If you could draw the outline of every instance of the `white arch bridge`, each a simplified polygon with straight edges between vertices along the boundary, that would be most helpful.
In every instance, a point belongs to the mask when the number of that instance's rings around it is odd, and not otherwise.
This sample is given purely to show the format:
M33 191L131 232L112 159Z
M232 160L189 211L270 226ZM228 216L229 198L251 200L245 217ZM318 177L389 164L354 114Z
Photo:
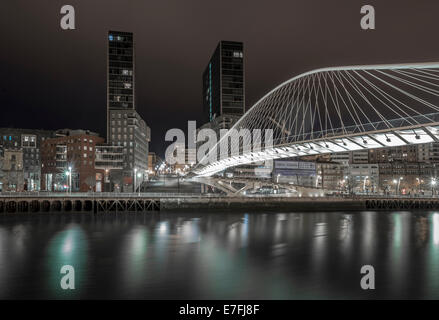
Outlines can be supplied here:
M210 176L227 168L240 165L281 158L399 146L435 142L439 142L439 62L427 63L356 66L323 68L301 74L279 85L264 96L245 113L233 128L240 132L240 138L234 140L230 131L222 137L197 165L192 172L199 176ZM272 129L272 144L269 140L265 129ZM259 129L263 134L256 138L252 132Z

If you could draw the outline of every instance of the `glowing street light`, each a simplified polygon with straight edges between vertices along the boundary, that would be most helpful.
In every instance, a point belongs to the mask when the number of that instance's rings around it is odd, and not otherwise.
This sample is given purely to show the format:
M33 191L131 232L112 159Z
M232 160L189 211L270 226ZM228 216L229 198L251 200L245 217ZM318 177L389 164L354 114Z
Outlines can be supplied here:
M363 188L363 192L365 192L366 186L366 180L370 177L366 176L364 177Z
M398 194L399 194L400 182L402 179L403 181L403 177L398 178L400 179L394 179L393 182L395 184L397 184L397 187L395 191L395 195Z
M400 182L403 178L404 177L400 177L398 180L398 186L397 191L398 189L398 195L400 192Z
M72 180L72 168L73 167L69 166L69 167L69 191L71 195Z
M135 193L136 189L136 182L137 172L137 168L134 168L134 180L133 189L133 193Z
M68 188L70 195L71 193L71 182L72 172L72 168L70 165L68 168L68 172L67 170L66 173L65 173L68 178Z

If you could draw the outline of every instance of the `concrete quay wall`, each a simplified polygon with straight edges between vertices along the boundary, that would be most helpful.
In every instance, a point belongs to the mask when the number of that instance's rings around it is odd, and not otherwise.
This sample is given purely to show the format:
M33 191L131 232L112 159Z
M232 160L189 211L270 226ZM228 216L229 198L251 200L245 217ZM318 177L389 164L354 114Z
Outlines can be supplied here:
M407 210L439 210L439 198L369 198L364 197L356 198L291 198L281 197L275 198L271 197L259 198L232 197L230 198L166 199L162 199L160 205L160 210L169 211L195 210L214 211L261 211L280 210L288 212L310 212L351 211L363 211L367 210L374 211Z
M160 211L191 211L195 210L208 211L259 211L274 210L297 211L351 211L366 210L365 200L326 198L275 198L271 197L263 198L253 198L233 197L231 198L200 198L196 199L192 198L180 199L160 199Z
M347 198L325 197L303 197L299 198L289 197L221 197L201 196L181 197L175 196L149 197L138 195L138 196L126 198L122 196L104 197L78 197L74 196L56 197L15 197L11 196L5 197L0 197L0 213L73 212L134 212L157 211L198 211L202 212L219 211L225 212L230 211L244 211L251 212L255 211L314 212L337 211L362 211L366 210L377 211L402 210L439 210L439 198L380 198L367 197Z

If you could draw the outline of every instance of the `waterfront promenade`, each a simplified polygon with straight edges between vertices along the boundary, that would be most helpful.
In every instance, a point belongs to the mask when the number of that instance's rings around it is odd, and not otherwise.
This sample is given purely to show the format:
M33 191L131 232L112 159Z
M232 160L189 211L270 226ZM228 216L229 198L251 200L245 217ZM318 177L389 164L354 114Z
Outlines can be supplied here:
M439 209L439 198L403 197L380 196L326 197L299 197L272 195L246 196L237 196L207 195L192 193L63 193L39 193L7 193L0 194L0 213L77 212L132 212L155 211L187 211L202 210L207 212L212 211L268 211L273 210L277 211L296 212L311 211L315 212L338 211L391 210L432 210Z

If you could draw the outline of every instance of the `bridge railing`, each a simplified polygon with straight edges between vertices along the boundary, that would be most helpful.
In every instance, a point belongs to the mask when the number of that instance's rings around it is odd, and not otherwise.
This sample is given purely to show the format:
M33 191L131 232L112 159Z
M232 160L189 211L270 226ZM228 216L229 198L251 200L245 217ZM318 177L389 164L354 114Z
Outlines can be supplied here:
M363 124L361 126L357 125L352 125L338 128L334 128L330 130L318 130L295 135L286 136L281 138L273 139L273 145L275 146L309 141L317 139L328 139L345 135L366 134L370 132L384 130L397 130L402 127L419 126L435 122L439 122L439 113L430 113L428 114L414 116L410 118L399 118L383 121L379 121ZM241 153L245 147L241 146L240 151Z

